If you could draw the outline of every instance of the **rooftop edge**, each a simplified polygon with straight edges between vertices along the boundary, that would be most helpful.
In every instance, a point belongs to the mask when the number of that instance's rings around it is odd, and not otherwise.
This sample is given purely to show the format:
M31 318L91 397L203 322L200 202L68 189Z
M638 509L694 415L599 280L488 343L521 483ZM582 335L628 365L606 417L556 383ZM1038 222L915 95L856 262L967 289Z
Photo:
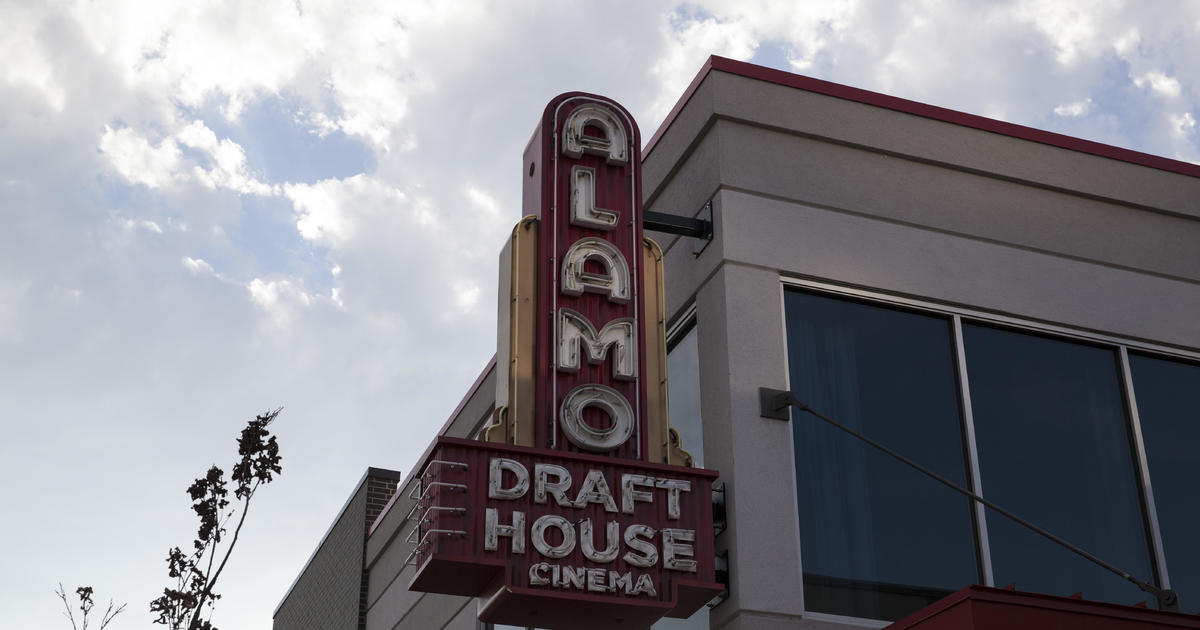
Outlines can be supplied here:
M1043 144L1175 173L1200 178L1200 165L998 120L840 84L728 58L712 55L707 60L683 94L642 150L643 160L647 157L711 70L719 71L860 103Z

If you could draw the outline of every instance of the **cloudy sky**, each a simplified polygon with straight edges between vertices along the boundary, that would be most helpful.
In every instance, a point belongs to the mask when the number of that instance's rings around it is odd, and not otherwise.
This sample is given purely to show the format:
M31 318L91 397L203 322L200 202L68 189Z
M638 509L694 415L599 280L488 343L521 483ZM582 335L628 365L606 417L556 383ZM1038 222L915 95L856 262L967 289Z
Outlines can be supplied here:
M520 153L546 101L562 91L583 90L611 96L631 109L648 139L709 54L723 55L885 93L1178 159L1200 162L1200 1L813 1L469 2L258 0L251 2L98 0L91 2L0 0L0 544L0 627L26 629L67 628L52 588L85 584L130 606L112 629L150 627L146 604L166 585L165 551L188 544L195 532L185 487L210 464L232 462L237 431L256 411L285 406L275 428L282 444L284 475L261 493L224 582L214 622L226 630L269 629L273 610L367 465L407 470L495 350L496 259L500 246L519 214Z

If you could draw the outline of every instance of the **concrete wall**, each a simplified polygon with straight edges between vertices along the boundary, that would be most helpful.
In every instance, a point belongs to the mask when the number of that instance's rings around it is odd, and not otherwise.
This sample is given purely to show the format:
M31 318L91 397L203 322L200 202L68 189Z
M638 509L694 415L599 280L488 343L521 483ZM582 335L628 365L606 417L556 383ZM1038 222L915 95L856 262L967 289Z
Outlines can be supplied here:
M711 199L716 237L697 258L690 239L656 235L666 250L667 311L672 320L696 305L706 465L720 470L728 488L729 529L718 539L718 551L729 550L732 583L730 599L712 611L712 628L733 629L881 627L883 623L804 613L790 426L759 418L757 387L787 388L782 293L784 282L798 281L1004 321L1101 336L1195 357L1200 347L1200 283L1200 179L804 91L713 70L643 162L647 210L692 216Z

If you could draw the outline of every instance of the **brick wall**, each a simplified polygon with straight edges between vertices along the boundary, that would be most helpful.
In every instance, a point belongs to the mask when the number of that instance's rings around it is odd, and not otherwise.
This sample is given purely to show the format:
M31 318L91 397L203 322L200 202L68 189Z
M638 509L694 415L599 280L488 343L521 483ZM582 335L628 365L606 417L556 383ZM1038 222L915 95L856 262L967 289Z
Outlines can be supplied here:
M370 467L311 558L275 612L273 630L362 630L365 626L367 575L363 566L367 529L394 492L401 477L398 472Z
M371 475L372 471L378 471L382 470L373 468L368 470L368 474L365 484L365 522L363 532L363 543L362 556L365 557L366 534L371 525L381 512L396 491L400 481L399 476L395 478ZM361 576L361 581L359 603L359 630L365 630L368 595L368 579L369 571L363 569Z

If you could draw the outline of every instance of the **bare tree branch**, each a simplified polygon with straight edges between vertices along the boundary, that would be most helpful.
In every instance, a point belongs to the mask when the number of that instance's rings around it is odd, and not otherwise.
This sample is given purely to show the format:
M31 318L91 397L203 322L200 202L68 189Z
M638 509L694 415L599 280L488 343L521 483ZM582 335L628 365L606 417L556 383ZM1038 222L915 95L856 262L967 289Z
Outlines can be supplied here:
M66 611L64 614L71 623L73 630L88 630L88 616L94 605L92 598L93 589L89 586L81 586L76 589L76 593L80 600L79 607L82 612L82 616L78 625L73 615L71 606L67 599L65 590L60 582L55 592L63 602ZM125 610L126 603L115 609L113 602L110 598L106 611L101 618L100 630L104 630L114 618Z
M104 630L114 618L125 610L127 604L123 604L114 610L113 607L113 601L110 599L108 606L104 615L100 626L100 630Z
M55 592L63 602L66 612L63 614L69 619L74 630L79 630L75 620L73 616L71 608L61 582L60 581L58 588Z

